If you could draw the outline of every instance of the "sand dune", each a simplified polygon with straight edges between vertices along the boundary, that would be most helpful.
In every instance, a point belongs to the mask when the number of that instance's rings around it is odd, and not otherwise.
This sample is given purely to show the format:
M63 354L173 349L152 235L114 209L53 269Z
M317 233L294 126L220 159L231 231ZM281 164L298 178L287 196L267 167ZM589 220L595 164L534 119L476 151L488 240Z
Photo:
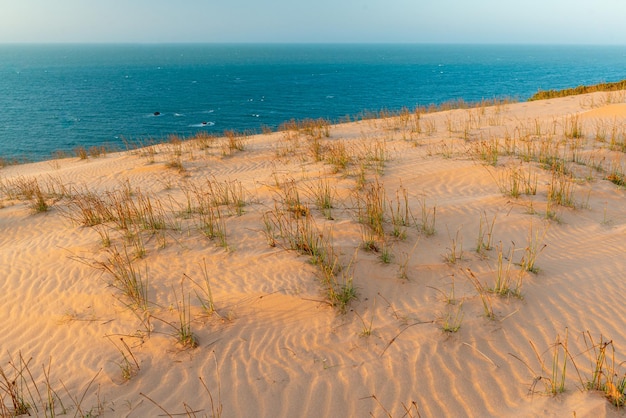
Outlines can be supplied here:
M330 126L312 124L282 132L233 138L207 138L201 138L80 160L74 158L7 167L1 169L0 250L1 353L0 416L14 412L11 394L22 394L33 416L51 416L48 392L56 414L115 417L178 416L268 417L319 416L385 417L496 416L625 416L624 403L626 336L624 329L626 198L623 182L626 136L624 94L596 94L559 99L362 121ZM134 298L117 273L133 278L142 292ZM86 208L112 215L86 226ZM593 368L602 347L607 352L596 382ZM114 217L120 207L136 208L125 220ZM324 190L333 205L323 208ZM36 211L38 197L49 206ZM602 390L585 390L595 382ZM377 204L385 213L376 218Z
M613 103L615 104L610 104L593 109L584 113L585 117L592 117L609 118L611 117L623 119L626 118L626 103Z

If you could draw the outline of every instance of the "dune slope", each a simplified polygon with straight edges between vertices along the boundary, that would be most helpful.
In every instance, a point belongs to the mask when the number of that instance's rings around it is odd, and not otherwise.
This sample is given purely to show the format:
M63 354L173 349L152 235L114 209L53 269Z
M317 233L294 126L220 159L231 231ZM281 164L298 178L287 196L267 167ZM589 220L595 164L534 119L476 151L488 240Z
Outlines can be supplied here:
M0 172L0 303L2 307L0 367L0 416L15 413L21 398L31 415L46 416L52 412L80 416L254 416L277 417L306 416L624 416L624 394L626 350L623 309L626 290L626 197L623 177L626 147L624 92L604 93L428 114L403 113L393 117L334 125L312 120L272 134L211 138L205 136L81 160L72 158L3 168Z

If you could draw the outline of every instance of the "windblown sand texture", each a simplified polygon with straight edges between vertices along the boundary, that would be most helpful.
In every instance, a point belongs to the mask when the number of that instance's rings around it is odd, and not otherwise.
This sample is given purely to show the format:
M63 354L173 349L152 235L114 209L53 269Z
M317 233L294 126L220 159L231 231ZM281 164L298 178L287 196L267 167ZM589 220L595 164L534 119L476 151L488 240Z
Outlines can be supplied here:
M268 134L178 141L86 159L72 158L1 168L0 221L0 366L8 379L0 379L3 415L14 411L8 384L15 377L33 416L52 416L50 398L56 414L66 411L69 416L144 417L152 416L299 417L626 416L610 402L620 399L619 386L626 373L625 297L626 293L626 194L618 179L626 168L626 94L619 92L419 114L412 113L329 126L310 124ZM132 203L159 219L101 220L86 226L78 205ZM146 293L143 306L120 289L115 269L132 269ZM601 342L606 344L607 362L602 390L586 390ZM377 201L383 209L381 232L367 210ZM26 193L36 183L49 210L36 212L37 193ZM324 209L318 201L323 188L330 192L332 208ZM357 294L345 307L328 293ZM309 241L288 241L307 227ZM194 337L180 342L181 326ZM504 284L496 293L498 272ZM317 254L310 243L323 247Z

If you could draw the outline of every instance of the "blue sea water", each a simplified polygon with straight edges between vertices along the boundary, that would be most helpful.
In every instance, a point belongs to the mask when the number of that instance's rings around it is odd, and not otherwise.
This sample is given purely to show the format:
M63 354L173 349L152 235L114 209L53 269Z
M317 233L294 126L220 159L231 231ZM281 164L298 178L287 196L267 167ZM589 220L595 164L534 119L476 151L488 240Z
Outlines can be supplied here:
M71 150L77 146L107 145L124 149L124 139L134 141L161 140L172 134L188 136L200 131L218 134L226 130L259 130L263 125L274 128L286 120L323 117L332 121L370 111L437 104L454 99L469 101L506 97L526 99L539 89L557 89L626 79L626 46L420 45L314 45L168 44L164 45L0 45L0 156L36 160L48 158L54 150Z

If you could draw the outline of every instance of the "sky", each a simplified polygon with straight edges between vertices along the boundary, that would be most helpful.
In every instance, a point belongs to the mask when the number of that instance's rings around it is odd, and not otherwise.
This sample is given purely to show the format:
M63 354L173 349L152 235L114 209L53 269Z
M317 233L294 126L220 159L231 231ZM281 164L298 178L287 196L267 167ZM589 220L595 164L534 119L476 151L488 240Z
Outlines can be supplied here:
M213 43L285 43L473 43L552 44L613 44L626 45L626 0L264 0L0 0L0 43L185 43L190 42Z

